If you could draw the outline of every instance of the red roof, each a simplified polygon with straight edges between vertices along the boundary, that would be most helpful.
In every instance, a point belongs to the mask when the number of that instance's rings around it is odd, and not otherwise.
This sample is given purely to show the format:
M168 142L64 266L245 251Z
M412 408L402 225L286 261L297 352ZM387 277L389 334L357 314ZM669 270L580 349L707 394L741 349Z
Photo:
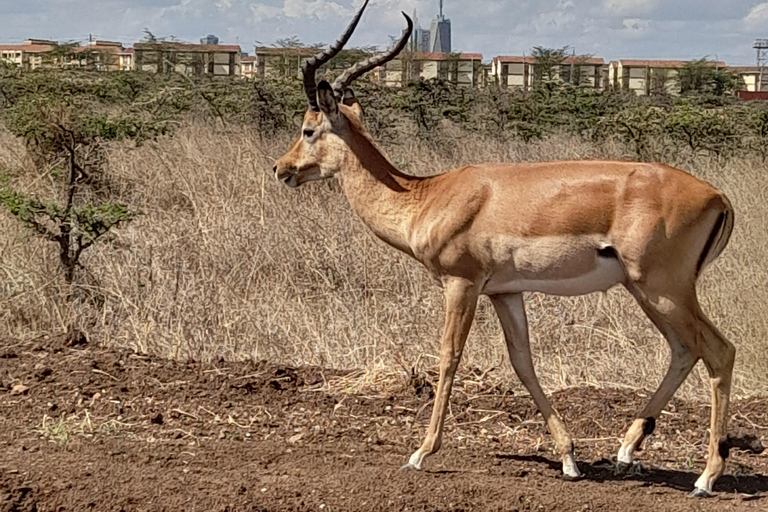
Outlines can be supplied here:
M741 74L760 73L760 68L756 66L727 66L727 70L737 74Z
M52 50L53 46L49 45L33 44L20 44L16 45L0 45L0 51L20 51L32 53L44 53Z
M571 56L564 59L561 63L567 65L573 64L578 65L604 65L604 58ZM498 56L493 59L501 63L527 63L532 64L536 62L536 58L532 56Z
M257 61L257 57L255 56L247 56L241 58L241 62L244 63L255 62Z
M196 52L207 53L240 53L241 49L239 45L211 45L171 42L158 42L154 43L138 42L133 45L134 50L151 50L162 49L168 51Z
M410 54L414 60L436 60L434 61L455 59L462 60L482 60L483 56L481 53L449 53L427 52L417 52Z
M257 47L255 51L256 55L284 55L286 54L291 55L312 56L322 51L322 49L316 48L286 48L264 47Z
M631 59L620 59L618 62L624 67L640 67L663 68L682 68L694 61L674 60L653 60ZM725 62L706 61L707 65L722 67L726 67Z
M493 59L501 63L531 63L535 62L535 58L528 56L498 56Z

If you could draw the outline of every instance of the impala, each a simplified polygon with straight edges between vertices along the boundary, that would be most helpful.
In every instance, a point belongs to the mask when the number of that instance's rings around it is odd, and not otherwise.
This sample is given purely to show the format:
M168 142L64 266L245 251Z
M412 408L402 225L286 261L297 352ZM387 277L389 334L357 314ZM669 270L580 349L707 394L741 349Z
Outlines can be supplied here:
M623 285L666 339L671 349L670 366L658 389L627 430L617 456L617 470L625 470L633 462L633 453L654 429L657 417L700 358L711 378L711 431L706 468L696 482L693 496L710 496L715 481L722 475L728 454L727 417L735 350L702 311L696 296L696 279L725 248L733 228L733 210L725 195L710 185L678 169L659 164L610 161L573 161L521 164L477 164L429 177L413 177L398 171L372 141L362 124L363 111L349 85L354 79L396 57L407 42L414 24L406 14L408 29L393 49L348 68L333 84L315 79L316 69L336 55L348 41L367 5L366 1L339 40L327 50L308 60L303 67L303 81L309 107L303 119L302 134L273 168L277 178L292 188L313 180L337 177L352 209L380 239L423 263L440 281L444 290L445 316L439 355L439 381L426 438L403 468L420 470L426 457L439 450L451 388L480 295L488 295L500 319L512 365L547 422L567 480L582 477L575 460L573 439L539 384L532 362L523 292L540 292L571 297Z

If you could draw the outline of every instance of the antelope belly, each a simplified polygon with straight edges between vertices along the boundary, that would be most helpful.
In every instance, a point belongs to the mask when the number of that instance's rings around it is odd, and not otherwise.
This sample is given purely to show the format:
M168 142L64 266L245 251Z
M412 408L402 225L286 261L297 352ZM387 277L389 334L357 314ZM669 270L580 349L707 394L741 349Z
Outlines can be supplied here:
M616 257L607 257L595 255L593 265L588 265L579 272L575 273L569 268L558 267L544 269L540 272L534 273L505 272L501 275L491 277L484 288L483 293L489 295L505 293L536 292L562 296L577 296L599 291L606 291L610 288L623 282L625 277L623 268Z

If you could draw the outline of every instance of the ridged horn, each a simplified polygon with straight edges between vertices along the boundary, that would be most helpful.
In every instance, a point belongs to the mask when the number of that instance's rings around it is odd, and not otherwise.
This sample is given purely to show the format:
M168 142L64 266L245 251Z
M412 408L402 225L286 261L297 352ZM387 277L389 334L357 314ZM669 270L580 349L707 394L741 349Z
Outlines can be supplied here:
M356 27L367 5L369 0L365 0L362 6L353 19L345 31L341 36L332 46L307 60L302 67L303 82L310 109L317 112L319 111L317 100L316 70L322 65L338 54L350 38Z
M353 81L367 72L392 60L405 48L410 38L413 28L413 21L405 12L401 12L407 21L408 26L406 31L396 45L382 55L371 57L363 61L357 63L346 71L335 80L332 86L337 99L341 100L344 95L344 91Z

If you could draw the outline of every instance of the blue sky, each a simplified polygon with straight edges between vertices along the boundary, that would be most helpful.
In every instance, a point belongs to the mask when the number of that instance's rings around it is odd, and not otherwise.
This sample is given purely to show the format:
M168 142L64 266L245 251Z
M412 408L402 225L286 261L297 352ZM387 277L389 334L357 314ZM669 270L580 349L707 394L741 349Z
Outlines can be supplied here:
M732 64L754 64L753 40L758 37L768 38L768 0L497 0L469 1L445 0L445 12L452 22L454 50L482 52L487 61L495 55L527 53L532 46L559 47L570 45L580 54L592 54L606 59L625 58L718 58ZM209 33L217 34L224 43L238 43L246 51L252 52L256 41L269 44L282 37L297 36L304 42L331 42L342 29L363 0L25 0L0 0L0 44L17 42L29 37L85 41L89 35L131 43L142 38L146 27L156 35L194 41ZM410 13L417 9L421 25L426 27L437 12L437 0L373 0L350 44L387 46L389 35L398 34L404 24L400 10Z

